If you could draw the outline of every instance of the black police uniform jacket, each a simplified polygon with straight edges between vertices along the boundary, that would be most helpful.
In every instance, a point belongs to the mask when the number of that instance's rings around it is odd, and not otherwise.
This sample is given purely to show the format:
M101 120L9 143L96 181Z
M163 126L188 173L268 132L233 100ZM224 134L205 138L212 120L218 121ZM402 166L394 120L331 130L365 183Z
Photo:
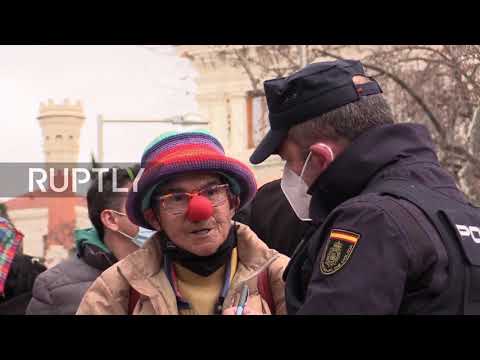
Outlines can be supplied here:
M478 311L479 288L466 289L468 280L466 274L474 274L471 283L478 283L478 266L471 273L472 265L480 265L480 233L476 242L467 237L469 225L460 222L479 221L478 210L473 208L458 189L454 180L439 164L427 128L418 124L395 124L375 127L358 137L336 159L308 190L312 195L310 214L317 227L297 248L285 273L287 310L291 314L455 314L465 313L464 303L476 298L476 311ZM453 216L452 230L439 231L423 209L413 203L423 197L423 206L436 214L445 211ZM407 184L405 192L414 189L409 199L375 190L393 180L393 192L402 186L395 186L399 181ZM468 241L472 249L461 249L460 241ZM475 219L464 217L465 212L470 212ZM471 262L464 261L465 250ZM460 233L454 231L456 224L460 226ZM430 200L442 196L438 203Z

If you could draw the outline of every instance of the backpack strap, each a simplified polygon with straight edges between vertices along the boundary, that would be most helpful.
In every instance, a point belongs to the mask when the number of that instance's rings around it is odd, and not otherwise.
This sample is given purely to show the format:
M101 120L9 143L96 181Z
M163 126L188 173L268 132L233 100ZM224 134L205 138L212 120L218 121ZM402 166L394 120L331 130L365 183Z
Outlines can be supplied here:
M268 267L267 267L258 275L257 282L257 287L260 295L267 303L269 307L272 314L275 314L275 306L272 293L271 291L268 271Z
M137 291L132 287L130 287L129 292L128 312L127 314L130 315L132 315L135 307L140 297L140 293Z

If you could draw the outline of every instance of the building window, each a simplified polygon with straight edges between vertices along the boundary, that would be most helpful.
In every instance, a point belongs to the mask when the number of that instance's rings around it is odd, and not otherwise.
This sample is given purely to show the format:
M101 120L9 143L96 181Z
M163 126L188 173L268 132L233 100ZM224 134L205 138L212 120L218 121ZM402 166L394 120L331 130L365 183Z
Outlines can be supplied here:
M269 131L270 127L268 119L268 109L265 96L262 94L258 94L250 93L247 98L247 114L248 136L248 147L253 148L257 146L266 134Z
M62 135L56 135L55 139L57 140L61 140L63 138Z

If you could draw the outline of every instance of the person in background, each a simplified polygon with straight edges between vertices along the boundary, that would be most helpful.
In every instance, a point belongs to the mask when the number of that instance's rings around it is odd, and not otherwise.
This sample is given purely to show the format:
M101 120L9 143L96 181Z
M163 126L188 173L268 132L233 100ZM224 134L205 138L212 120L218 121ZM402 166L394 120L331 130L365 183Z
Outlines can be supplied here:
M102 174L102 178L96 178L92 183L87 194L88 214L93 228L75 230L75 239L77 252L76 256L70 258L51 268L36 279L33 291L33 296L27 310L27 315L74 315L85 293L97 277L105 270L131 253L137 250L152 233L150 230L140 228L129 220L125 213L126 193L113 191L114 176L116 176L115 188L123 188L130 187L139 170L139 165L131 169L113 168ZM100 189L99 180L101 180L102 188Z
M19 231L6 219L0 217L0 315L23 315L31 298L34 282L38 275L45 271L46 267L41 264L37 258L20 253L21 242L23 238L23 234Z

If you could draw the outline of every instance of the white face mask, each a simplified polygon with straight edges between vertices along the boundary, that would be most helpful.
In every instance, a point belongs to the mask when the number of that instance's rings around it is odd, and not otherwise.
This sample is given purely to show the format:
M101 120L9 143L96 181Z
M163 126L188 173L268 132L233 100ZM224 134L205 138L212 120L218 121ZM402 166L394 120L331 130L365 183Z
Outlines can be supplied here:
M307 157L305 163L299 176L293 171L285 165L281 182L281 188L284 194L298 218L303 221L311 221L309 214L309 210L311 199L311 195L307 194L308 186L303 179L303 176L309 160L311 156L311 151Z
M137 233L135 237L129 235L119 230L116 231L129 239L139 247L143 247L145 243L156 231L141 227L139 227ZM124 213L120 212L114 210L110 210L118 214L124 216L128 216Z

